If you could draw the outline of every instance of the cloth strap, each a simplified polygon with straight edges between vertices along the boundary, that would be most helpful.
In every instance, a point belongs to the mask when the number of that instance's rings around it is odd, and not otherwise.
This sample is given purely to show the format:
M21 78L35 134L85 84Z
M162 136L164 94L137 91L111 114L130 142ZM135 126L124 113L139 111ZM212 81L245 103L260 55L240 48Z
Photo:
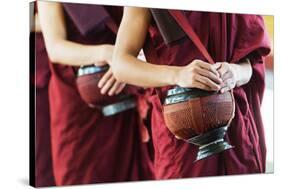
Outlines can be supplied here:
M209 63L213 64L215 63L213 59L210 55L205 47L201 41L198 36L194 31L188 20L182 11L176 10L169 10L169 12L176 21L181 27L185 33L186 33L196 46L201 53L207 60Z

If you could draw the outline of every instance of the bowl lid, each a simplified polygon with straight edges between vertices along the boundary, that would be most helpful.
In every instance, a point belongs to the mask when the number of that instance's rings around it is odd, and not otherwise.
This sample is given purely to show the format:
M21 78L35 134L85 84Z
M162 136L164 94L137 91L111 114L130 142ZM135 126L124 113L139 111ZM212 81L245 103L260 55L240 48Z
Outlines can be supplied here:
M178 103L186 101L191 99L194 98L202 97L212 95L218 93L215 91L207 91L195 88L187 88L178 87L168 90L166 99L164 104L166 105Z
M81 66L78 71L78 74L76 75L81 76L91 74L102 72L104 72L108 70L109 68L109 66L108 65L97 67L99 66L95 66L92 65L88 66Z

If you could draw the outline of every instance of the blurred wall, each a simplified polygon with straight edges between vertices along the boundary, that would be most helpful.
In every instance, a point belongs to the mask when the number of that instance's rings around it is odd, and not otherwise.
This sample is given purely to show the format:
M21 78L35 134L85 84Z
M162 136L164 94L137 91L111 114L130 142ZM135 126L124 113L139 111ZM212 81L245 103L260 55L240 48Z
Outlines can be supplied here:
M273 70L273 64L274 58L273 60L274 55L273 51L274 46L273 41L274 43L274 16L263 16L264 18L265 23L267 31L269 35L271 42L271 46L272 50L270 55L266 57L265 61L266 65L266 68L270 70Z

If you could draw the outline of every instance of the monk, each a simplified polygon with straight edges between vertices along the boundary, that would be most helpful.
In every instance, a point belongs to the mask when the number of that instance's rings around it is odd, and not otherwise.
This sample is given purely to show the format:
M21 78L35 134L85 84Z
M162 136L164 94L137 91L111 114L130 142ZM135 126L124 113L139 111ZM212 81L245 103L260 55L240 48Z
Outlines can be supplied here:
M46 45L50 60L51 76L49 88L49 92L51 119L51 131L52 153L56 185L67 185L111 182L144 180L153 178L150 160L142 142L140 134L138 113L134 108L106 118L99 109L91 108L80 98L75 80L78 68L82 65L103 65L107 64L111 61L116 34L109 26L108 22L119 24L122 14L122 8L118 7L87 5L50 2L43 2L39 1L38 6L39 16ZM118 82L113 76L110 68L100 81L99 86L103 95L118 95L123 89L126 84Z
M112 67L114 75L118 81L144 87L150 87L154 90L149 99L153 106L152 115L152 133L155 152L155 175L157 179L181 178L207 176L238 174L261 173L265 172L265 164L266 150L263 126L260 109L265 86L264 75L264 63L263 59L270 51L268 40L265 30L262 16L252 15L215 13L187 11L180 11L184 16L184 22L188 21L210 55L217 62L211 66L181 27L179 35L175 37L168 37L171 22L176 22L168 10L126 7L124 13L115 45ZM227 133L227 139L235 148L199 161L195 162L197 151L196 147L182 140L177 139L167 128L163 119L161 102L166 95L167 88L176 85L182 87L197 88L209 91L217 91L223 93L233 88L236 108L235 115ZM146 53L148 62L141 61L135 57L142 47L150 47ZM163 14L172 17L167 23L160 21Z
M33 22L34 24L32 28L31 39L33 41L35 49L35 99L36 100L35 107L35 118L36 116L35 128L36 134L32 133L35 137L35 182L32 184L36 187L54 186L55 184L52 165L51 149L50 134L50 116L49 107L48 90L49 86L50 72L48 62L48 56L45 47L37 12L36 3L35 6L35 12Z

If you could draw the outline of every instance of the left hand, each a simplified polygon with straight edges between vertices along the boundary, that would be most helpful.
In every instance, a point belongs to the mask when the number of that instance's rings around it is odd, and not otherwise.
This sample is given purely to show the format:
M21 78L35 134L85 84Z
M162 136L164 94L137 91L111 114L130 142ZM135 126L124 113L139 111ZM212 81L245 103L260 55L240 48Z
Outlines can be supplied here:
M219 62L213 65L213 67L218 71L223 82L221 85L221 87L220 92L223 93L232 89L237 86L236 85L238 80L237 74L237 70L236 66L238 65L228 63L226 62Z

